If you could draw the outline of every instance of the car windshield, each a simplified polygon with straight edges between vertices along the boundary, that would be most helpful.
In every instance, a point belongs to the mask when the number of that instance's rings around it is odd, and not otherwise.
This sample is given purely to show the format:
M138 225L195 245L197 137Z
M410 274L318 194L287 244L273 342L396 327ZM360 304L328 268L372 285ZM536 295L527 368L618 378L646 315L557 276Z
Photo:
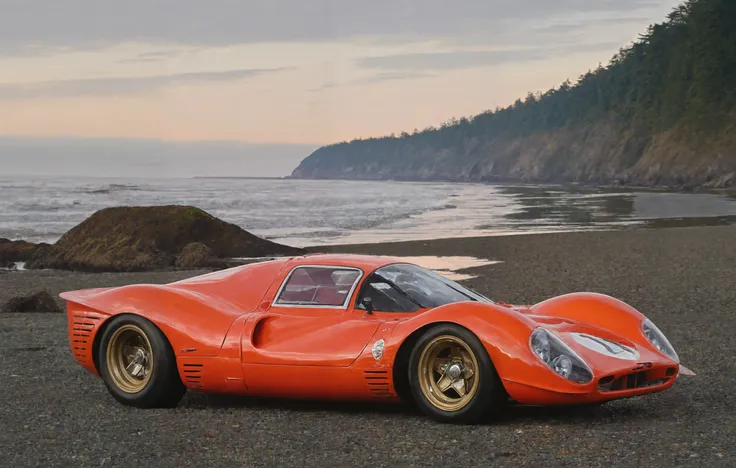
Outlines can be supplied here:
M374 282L382 282L393 290L393 296L403 295L422 308L432 308L451 303L468 301L491 302L491 300L471 290L432 271L413 264L394 264L378 268L372 275Z

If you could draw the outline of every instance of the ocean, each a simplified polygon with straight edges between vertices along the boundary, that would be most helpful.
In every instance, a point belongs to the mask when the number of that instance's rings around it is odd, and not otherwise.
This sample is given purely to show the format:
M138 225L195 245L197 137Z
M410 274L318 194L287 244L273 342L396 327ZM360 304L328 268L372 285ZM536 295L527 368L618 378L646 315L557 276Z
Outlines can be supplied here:
M546 185L524 185L371 181L326 181L274 179L216 178L136 178L0 176L0 237L51 243L100 208L124 205L155 205L180 204L193 205L262 237L295 246L366 243L458 237L627 228L631 227L732 222L736 216L736 199L721 194L575 188Z

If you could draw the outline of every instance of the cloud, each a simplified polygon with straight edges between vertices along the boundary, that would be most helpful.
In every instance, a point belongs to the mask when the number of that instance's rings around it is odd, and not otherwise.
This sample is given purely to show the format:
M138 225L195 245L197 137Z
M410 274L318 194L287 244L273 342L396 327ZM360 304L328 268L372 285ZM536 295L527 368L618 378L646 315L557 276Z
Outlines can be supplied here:
M458 51L442 52L412 53L370 57L359 60L359 66L366 68L402 70L435 70L469 68L491 65L496 65L506 62L513 62L544 59L544 51L537 49L523 50Z
M397 81L411 79L429 78L438 76L437 74L433 73L409 71L390 71L386 72L379 72L367 77L349 81L342 83L334 82L330 81L318 87L310 89L307 91L317 93L348 85L354 85L375 84L390 81Z
M358 65L364 68L392 70L442 70L472 68L498 65L510 62L523 62L540 60L583 52L593 52L614 49L620 44L611 42L599 42L601 43L578 44L571 44L559 47L498 50L462 50L443 52L411 53L369 57L359 60Z
M342 86L342 84L338 82L330 81L329 81L317 87L307 89L308 92L313 93L319 93L324 91Z
M116 63L126 64L124 63L152 63L164 61L164 60L175 57L183 53L182 51L172 50L162 50L160 51L154 51L146 52L138 54L133 57L125 59L120 60Z
M94 78L40 82L34 83L16 83L0 84L0 101L67 97L89 95L126 95L156 90L174 84L187 84L207 82L222 82L243 80L267 73L275 73L288 68L276 68L274 69L241 69L211 72L199 72L146 76Z
M408 33L422 37L453 36L519 22L549 20L555 17L564 18L579 14L593 14L604 16L618 12L629 14L638 10L672 4L672 0L513 0L374 0L370 1L320 0L147 0L57 0L46 2L27 0L0 0L0 43L5 54L25 54L30 50L41 51L47 48L71 47L76 48L104 47L125 42L165 43L193 46L219 46L269 41L319 41L371 36L399 35Z
M391 81L424 78L435 77L439 75L432 73L408 71L408 72L384 72L356 81L359 84L373 84L387 81Z
M632 24L637 24L645 22L649 19L645 17L610 17L606 18L599 18L589 21L579 21L571 22L567 21L563 23L542 26L533 28L532 31L534 33L548 35L567 35L585 30L592 27L598 27L611 25Z

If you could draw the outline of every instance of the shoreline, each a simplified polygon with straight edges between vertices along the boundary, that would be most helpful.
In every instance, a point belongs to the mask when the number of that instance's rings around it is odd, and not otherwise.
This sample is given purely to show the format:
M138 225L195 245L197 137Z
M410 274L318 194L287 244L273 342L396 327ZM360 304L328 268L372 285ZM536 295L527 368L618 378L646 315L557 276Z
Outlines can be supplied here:
M13 222L0 223L0 236L15 241L50 244L57 242L70 230L98 211L109 208L125 209L115 195L118 191L129 192L139 206L181 205L182 201L171 196L169 190L200 188L211 190L228 200L224 207L198 196L190 200L191 204L227 222L248 230L256 236L289 245L311 247L341 243L374 243L455 236L469 237L563 231L611 230L655 224L713 224L713 219L730 217L736 223L736 191L704 190L697 193L669 188L621 187L591 184L464 182L441 184L435 182L381 181L379 186L367 181L345 180L343 190L354 195L346 199L354 209L333 213L325 207L310 207L302 220L290 186L276 186L267 178L249 178L240 183L230 183L231 178L202 185L192 179L170 178L172 185L160 178L151 178L151 184L125 178L113 184L92 178L88 182L63 183L58 187L61 201L35 204L29 213L19 212L11 204L6 206ZM262 208L255 208L250 217L241 209L236 209L248 194L235 195L241 186L256 188L273 186L277 197L264 206L278 206L270 217ZM338 202L335 194L330 193L330 183L310 183L309 188L328 201L326 207ZM22 183L22 194L29 189ZM375 200L364 200L376 194Z
M570 181L528 181L512 179L489 181L477 180L479 181L448 179L388 179L378 178L374 179L368 178L353 179L347 178L314 178L285 176L270 179L283 180L312 181L335 181L413 183L440 183L506 186L562 187L571 188L631 191L647 191L681 193L713 193L736 194L736 184L724 186L708 186L704 185L686 186L660 185L612 184L601 184ZM248 179L248 177L213 177L211 178L236 179Z
M320 181L367 182L416 183L448 183L462 185L520 186L547 187L571 187L589 189L632 191L647 191L681 193L713 193L732 194L736 197L736 185L720 187L700 186L687 187L683 186L659 185L602 184L568 181L529 181L513 179L493 181L479 181L444 179L361 179L339 178L310 178L286 176L195 176L150 176L140 175L136 176L90 175L85 176L67 175L60 176L49 174L44 175L19 173L6 176L10 179L17 178L68 179L135 180L209 180L217 179L228 180L258 180L281 181Z
M426 242L490 238L505 238L525 236L588 233L616 232L620 233L632 231L706 227L731 226L736 225L736 215L714 215L701 217L648 218L631 220L629 224L596 224L580 228L572 227L566 227L559 229L548 229L508 231L496 234L490 233L476 235L470 234L451 237L437 237L390 241L377 240L373 242L369 242L326 244L314 244L297 247L310 252L318 251L320 249L333 249L343 247L373 246L391 244ZM262 237L262 239L286 244L287 238L276 237L270 238ZM54 241L42 240L34 244L46 244L53 245ZM8 238L12 242L26 242L26 239L18 238ZM250 260L257 257L242 257ZM233 258L230 260L239 260L239 258Z

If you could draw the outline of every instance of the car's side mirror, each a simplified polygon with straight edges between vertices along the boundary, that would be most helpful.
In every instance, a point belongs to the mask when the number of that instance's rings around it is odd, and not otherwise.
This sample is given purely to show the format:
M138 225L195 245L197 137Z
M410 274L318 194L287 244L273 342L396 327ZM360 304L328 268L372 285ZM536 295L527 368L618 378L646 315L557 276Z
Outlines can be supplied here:
M362 299L362 304L365 308L367 314L373 314L373 309L372 300L370 297L366 297Z

